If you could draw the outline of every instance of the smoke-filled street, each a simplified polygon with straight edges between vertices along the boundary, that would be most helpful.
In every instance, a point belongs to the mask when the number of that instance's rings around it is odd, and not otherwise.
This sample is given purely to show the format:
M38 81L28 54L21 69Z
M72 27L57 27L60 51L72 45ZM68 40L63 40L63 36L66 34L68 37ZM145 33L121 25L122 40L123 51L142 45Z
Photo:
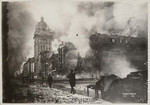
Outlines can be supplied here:
M92 98L93 97L88 97L83 95L73 94L69 94L71 93L67 91L63 91L60 89L51 88L51 89L48 87L31 87L31 91L34 92L31 94L39 95L39 97L35 98L34 97L34 102L37 103L68 103L70 104L77 103L75 104L80 103L78 104L85 103L94 103L92 104L96 103L97 104L105 103L107 102L101 99L97 99L99 100L94 99L94 97Z
M30 84L23 85L20 81L17 80L13 82L14 84L11 86L15 85L17 88L16 90L15 87L12 93L13 100L12 101L16 103L52 103L66 103L71 104L76 103L74 104L80 103L78 104L85 103L97 104L106 103L110 103L106 101L105 101L100 98L98 99L94 97L94 90L90 92L91 96L87 96L87 91L86 89L87 83L78 84L75 88L76 92L75 94L71 94L70 92L70 88L69 84L65 83L54 83L51 89L48 85L42 86L38 83ZM16 82L17 81L17 84Z
M70 104L79 103L88 103L92 104L109 103L148 103L147 93L148 95L148 2L127 2L117 2L108 2L87 0L89 1L75 0L70 1L64 0L39 0L39 2L30 0L27 2L23 1L17 2L10 1L6 2L2 2L2 60L3 76L2 80L3 86L3 103L66 103Z

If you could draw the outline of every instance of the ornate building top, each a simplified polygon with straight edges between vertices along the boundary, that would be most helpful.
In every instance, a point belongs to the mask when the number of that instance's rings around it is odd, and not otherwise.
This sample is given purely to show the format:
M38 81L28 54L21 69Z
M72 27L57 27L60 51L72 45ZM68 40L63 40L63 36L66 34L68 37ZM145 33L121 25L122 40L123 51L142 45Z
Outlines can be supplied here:
M42 17L41 16L41 21L37 23L36 28L36 30L46 30L47 26L48 25L44 22L44 18Z
M51 29L49 29L47 24L46 23L45 21L44 23L44 18L42 16L40 22L38 22L35 29L35 33L33 34L38 35L43 35L41 36L46 35L50 36L53 35L53 31L52 33Z

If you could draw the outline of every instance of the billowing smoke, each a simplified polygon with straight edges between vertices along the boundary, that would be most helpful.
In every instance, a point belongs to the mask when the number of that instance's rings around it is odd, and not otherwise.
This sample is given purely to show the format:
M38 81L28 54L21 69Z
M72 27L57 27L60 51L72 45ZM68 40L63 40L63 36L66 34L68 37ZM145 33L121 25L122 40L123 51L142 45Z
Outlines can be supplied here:
M77 49L80 53L81 56L84 57L87 51L90 49L89 44L89 36L96 31L105 32L104 28L103 30L103 25L107 19L111 18L112 15L109 15L113 12L111 11L113 3L100 3L85 2L81 2L77 3L77 9L76 14L72 17L71 22L69 29L67 33L68 36L61 40L65 40L65 41L69 40L74 43L77 48Z
M127 25L123 31L122 32L121 34L120 32L121 35L126 36L138 37L138 23L137 18L136 20L133 16L133 18L130 18L127 23Z
M9 51L14 52L18 62L19 62L19 67L23 61L25 57L32 57L34 53L33 50L34 45L33 40L34 33L36 24L40 21L40 17L43 16L46 23L47 23L51 30L55 31L56 34L52 43L52 48L56 53L58 45L63 41L66 42L73 42L82 57L84 57L86 52L90 49L89 44L89 36L95 32L111 34L126 35L137 37L138 36L147 36L147 3L139 2L93 2L71 1L65 1L53 0L51 1L44 1L40 2L36 1L26 2L11 2L8 6L9 12L8 16L9 20L8 25L9 23L9 33L10 39L12 44L9 45ZM11 64L10 68L15 65L17 64ZM14 58L10 61L13 62ZM14 70L17 68L15 66Z
M29 57L33 57L33 32L34 28L33 28L35 25L35 21L32 17L32 16L27 8L28 4L25 2L23 3L19 2L15 2L13 3L9 3L8 6L8 11L9 9L8 15L8 19L9 31L8 35L9 35L7 42L8 40L8 50L10 55L8 59L9 59L9 68L11 69L10 73L14 73L15 71L19 70L22 63L25 59L25 58Z
M60 40L56 39L54 39L54 41L52 43L52 50L54 53L58 53L57 48L58 50L59 45L62 44Z
M148 11L146 10L148 10L147 3L135 2L137 3L132 2L128 3L126 2L124 3L115 3L114 8L113 15L114 13L114 20L115 20L117 24L115 26L117 25L118 27L116 28L120 27L121 31L123 28L123 32L122 35L129 36L134 36L132 37L140 36L147 37L147 29L148 25L147 27L148 20L147 22L148 14L147 16Z
M121 78L125 78L130 72L134 72L138 70L134 68L136 67L134 67L132 66L130 61L129 61L125 55L123 50L119 49L115 49L111 51L106 51L104 56L102 57L103 65L103 69L101 73L101 75L110 74L114 74L119 77Z
M20 70L19 70L21 74L23 71L23 65L24 65L26 61L22 62L22 63L20 67Z
M30 8L30 12L32 12L34 18L38 21L40 19L40 15L44 17L46 22L49 26L50 28L56 32L56 37L58 40L56 41L62 41L66 42L69 41L74 43L77 49L80 53L82 57L84 57L86 52L90 49L89 44L89 36L94 33L96 32L110 34L128 35L133 34L132 36L138 36L139 32L146 36L147 20L147 4L142 2L131 3L125 2L90 2L74 1L70 2L66 1L61 2L56 0L57 1L29 2L30 6L27 8ZM129 24L136 20L137 24ZM54 49L56 49L55 44L53 47L55 47Z

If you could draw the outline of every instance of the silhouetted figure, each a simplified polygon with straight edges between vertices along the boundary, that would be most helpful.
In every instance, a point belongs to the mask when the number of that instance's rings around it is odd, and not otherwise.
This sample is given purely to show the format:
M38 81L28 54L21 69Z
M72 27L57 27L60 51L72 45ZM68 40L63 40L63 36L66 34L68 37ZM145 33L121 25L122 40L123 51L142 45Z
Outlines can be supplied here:
M67 78L69 78L69 80L71 88L71 93L73 93L74 95L75 91L74 88L76 84L76 80L74 70L70 70L72 71L67 75Z
M48 78L48 82L50 89L53 81L53 79L51 75L52 74L49 74Z

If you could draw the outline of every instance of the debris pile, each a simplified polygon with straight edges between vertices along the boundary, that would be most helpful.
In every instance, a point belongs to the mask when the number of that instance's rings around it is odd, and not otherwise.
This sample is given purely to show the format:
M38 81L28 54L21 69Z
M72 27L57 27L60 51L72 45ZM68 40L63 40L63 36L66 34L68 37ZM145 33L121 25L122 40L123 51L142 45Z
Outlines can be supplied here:
M69 92L63 91L57 89L51 88L51 89L48 87L32 87L32 90L34 95L38 94L40 96L34 99L34 103L69 103L67 104L72 103L77 103L75 104L85 103L90 104L90 103L94 104L94 103L98 104L100 103L104 103L105 101L101 99L95 100L94 98L81 95L75 94L70 94Z

